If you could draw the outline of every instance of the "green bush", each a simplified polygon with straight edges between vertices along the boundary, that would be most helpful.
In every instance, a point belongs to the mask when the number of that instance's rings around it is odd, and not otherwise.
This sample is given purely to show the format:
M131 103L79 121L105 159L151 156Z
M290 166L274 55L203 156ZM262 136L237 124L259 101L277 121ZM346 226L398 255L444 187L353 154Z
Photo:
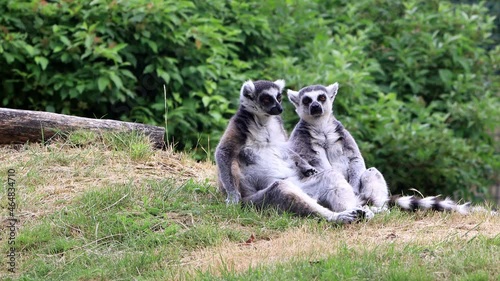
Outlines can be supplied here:
M483 193L494 173L500 171L498 151L491 136L499 122L499 67L500 49L491 39L494 32L494 19L483 4L469 5L436 0L374 0L220 1L147 1L143 0L127 1L81 0L49 2L43 1L4 1L0 3L0 60L2 80L2 106L135 121L159 125L167 124L169 140L179 149L192 151L196 158L210 157L230 117L238 107L238 91L245 79L286 79L287 87L296 89L309 84L328 84L337 81L342 85L335 106L336 114L357 139L368 165L378 167L385 175L394 193L412 187L428 194L440 193L470 198L474 188ZM287 126L290 130L297 119L291 106L285 102Z
M177 135L180 148L195 146L198 137L206 138L207 134L198 133L221 130L226 122L221 115L230 111L226 97L232 96L229 92L239 83L240 68L247 68L248 64L237 60L235 43L241 42L240 31L223 25L220 19L202 15L192 1L162 1L60 1L56 3L41 1L3 1L0 5L2 36L0 43L0 62L10 67L2 69L3 85L2 105L88 116L112 118L155 124L163 124L165 109L163 94L163 84L167 89L168 120L170 136ZM214 82L230 77L236 81L220 85Z

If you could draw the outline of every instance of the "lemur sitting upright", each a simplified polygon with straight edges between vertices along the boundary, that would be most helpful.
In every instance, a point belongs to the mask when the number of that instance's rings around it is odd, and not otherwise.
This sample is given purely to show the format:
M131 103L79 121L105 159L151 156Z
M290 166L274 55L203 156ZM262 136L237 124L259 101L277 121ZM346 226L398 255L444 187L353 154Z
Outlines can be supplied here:
M366 169L365 163L360 151L354 139L347 129L336 119L333 113L333 103L338 90L338 82L328 86L317 85L307 86L298 91L288 90L289 99L295 107L300 120L293 130L289 140L290 147L311 165L320 172L327 169L333 169L342 174L352 187L353 191L360 199L359 205L370 204L375 206L374 210L379 211L385 209L387 205L396 205L400 208L410 210L423 209L446 210L455 210L461 213L467 213L470 203L459 205L447 198L443 200L437 197L427 197L422 199L411 196L398 197L394 196L389 198L389 191L383 175L375 168Z
M281 93L285 85L284 80L272 81L248 81L243 84L240 91L240 105L238 110L229 122L228 126L216 149L215 158L218 171L219 186L222 192L227 195L226 203L231 204L240 202L253 204L258 207L267 206L273 206L283 211L289 211L299 215L318 215L330 221L342 223L349 223L357 220L364 216L374 216L371 211L357 208L355 196L348 184L341 186L335 185L336 175L327 172L319 173L310 165L287 147L287 138L280 115L282 111L281 101L282 97ZM336 191L346 189L344 193ZM324 206L320 205L318 201L322 202Z

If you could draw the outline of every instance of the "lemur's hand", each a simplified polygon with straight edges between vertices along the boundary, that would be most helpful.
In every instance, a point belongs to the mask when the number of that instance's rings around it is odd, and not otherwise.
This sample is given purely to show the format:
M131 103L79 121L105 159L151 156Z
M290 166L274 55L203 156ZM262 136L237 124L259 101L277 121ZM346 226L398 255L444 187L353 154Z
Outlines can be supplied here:
M318 172L315 168L311 168L309 169L308 169L304 171L303 172L304 177L309 177L318 173Z

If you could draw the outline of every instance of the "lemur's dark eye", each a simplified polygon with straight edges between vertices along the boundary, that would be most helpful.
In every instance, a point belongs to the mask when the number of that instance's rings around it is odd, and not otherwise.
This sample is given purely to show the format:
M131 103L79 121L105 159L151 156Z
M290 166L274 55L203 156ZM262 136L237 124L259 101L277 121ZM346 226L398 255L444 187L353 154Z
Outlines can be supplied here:
M309 105L312 101L313 100L309 97L305 97L302 99L302 103L305 105Z
M318 101L324 102L325 100L326 102L326 95L319 95L318 97Z
M277 97L276 96L278 102L281 102L282 98L282 95L280 94L278 94Z
M267 95L265 95L261 97L260 100L261 102L265 104L269 104L271 101L271 97Z

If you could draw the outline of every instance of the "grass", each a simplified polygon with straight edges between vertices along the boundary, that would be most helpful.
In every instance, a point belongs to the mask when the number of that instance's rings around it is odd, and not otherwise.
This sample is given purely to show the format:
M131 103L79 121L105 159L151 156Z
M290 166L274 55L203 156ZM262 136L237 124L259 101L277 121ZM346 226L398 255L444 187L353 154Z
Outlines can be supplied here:
M481 213L465 216L447 213L404 213L397 210L377 216L369 222L343 226L337 226L315 218L300 218L270 210L258 210L236 206L227 207L215 186L215 168L211 163L196 162L183 155L170 151L154 151L146 138L139 135L109 134L102 136L87 132L76 132L46 145L35 144L0 147L0 171L16 170L17 231L16 236L16 274L8 273L6 262L1 263L0 274L5 280L375 280L500 280L500 217ZM0 246L4 254L8 252L8 228L2 223ZM7 214L6 186L0 185L2 214Z

